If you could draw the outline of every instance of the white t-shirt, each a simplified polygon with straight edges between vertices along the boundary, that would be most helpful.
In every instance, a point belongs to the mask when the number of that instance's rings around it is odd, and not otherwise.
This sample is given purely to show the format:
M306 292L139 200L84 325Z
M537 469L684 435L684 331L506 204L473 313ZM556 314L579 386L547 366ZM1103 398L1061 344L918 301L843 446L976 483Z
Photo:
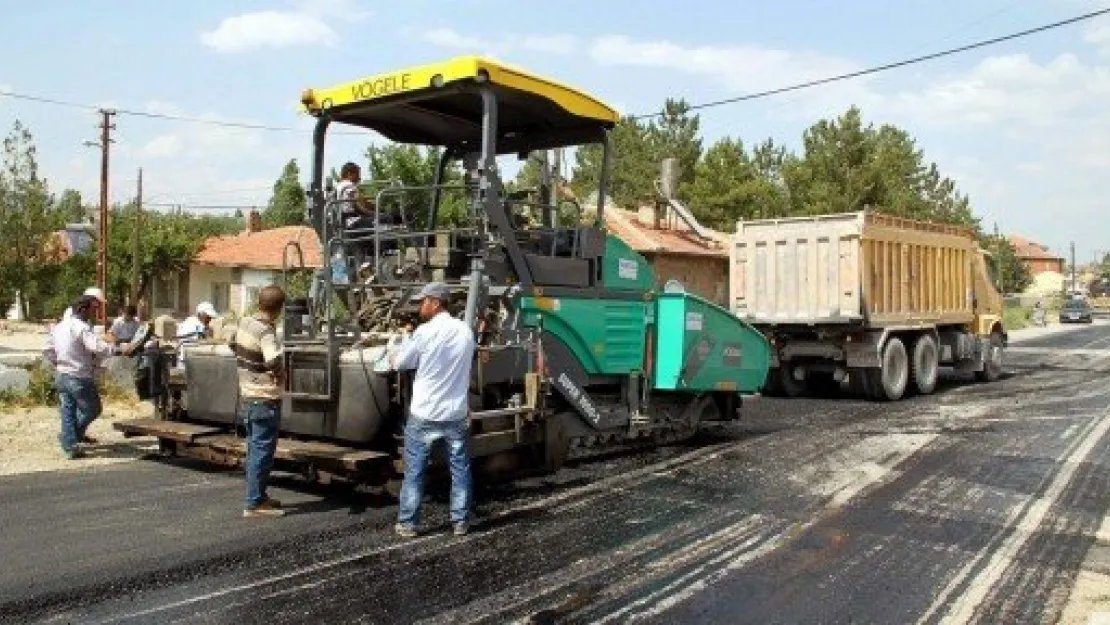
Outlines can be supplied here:
M445 312L441 312L433 318L416 329L410 338L402 343L396 354L395 364L398 369L416 369L413 385L410 412L411 417L431 421L445 422L465 419L469 413L469 385L476 344L473 332L467 324Z

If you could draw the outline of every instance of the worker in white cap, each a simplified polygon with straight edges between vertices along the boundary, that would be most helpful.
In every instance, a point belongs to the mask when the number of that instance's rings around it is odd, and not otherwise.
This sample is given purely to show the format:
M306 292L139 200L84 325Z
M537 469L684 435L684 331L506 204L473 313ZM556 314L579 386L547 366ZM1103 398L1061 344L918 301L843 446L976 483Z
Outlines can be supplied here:
M90 296L97 299L102 307L106 304L106 299L102 290L96 287L88 287L82 294L82 296ZM63 316L63 320L69 319L73 313L72 306L65 309Z
M210 329L212 321L220 315L209 301L203 301L196 307L196 314L186 319L179 327L177 333L178 340L193 340L210 337Z

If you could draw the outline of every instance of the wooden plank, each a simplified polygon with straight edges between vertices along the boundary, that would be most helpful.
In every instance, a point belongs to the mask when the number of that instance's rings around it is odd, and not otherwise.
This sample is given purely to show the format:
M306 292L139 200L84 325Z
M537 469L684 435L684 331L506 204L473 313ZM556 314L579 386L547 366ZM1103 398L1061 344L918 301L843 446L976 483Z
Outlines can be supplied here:
M113 427L127 436L153 436L181 442L192 442L199 438L222 432L224 428L198 424L149 418L120 421L113 423Z

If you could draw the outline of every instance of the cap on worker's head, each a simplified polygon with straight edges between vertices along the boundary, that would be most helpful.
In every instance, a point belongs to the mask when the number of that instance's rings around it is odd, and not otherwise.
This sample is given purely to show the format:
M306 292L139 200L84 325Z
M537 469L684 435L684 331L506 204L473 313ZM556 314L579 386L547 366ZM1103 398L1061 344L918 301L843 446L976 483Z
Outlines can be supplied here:
M421 290L411 297L411 301L415 302L420 301L426 298L434 298L446 303L449 298L450 292L446 284L442 282L430 282L424 286Z
M86 296L93 297L101 303L105 303L106 299L103 292L100 288L94 287L89 287L83 292L82 296Z
M219 316L215 308L210 302L205 301L198 304L196 311L196 315L203 315L214 318Z

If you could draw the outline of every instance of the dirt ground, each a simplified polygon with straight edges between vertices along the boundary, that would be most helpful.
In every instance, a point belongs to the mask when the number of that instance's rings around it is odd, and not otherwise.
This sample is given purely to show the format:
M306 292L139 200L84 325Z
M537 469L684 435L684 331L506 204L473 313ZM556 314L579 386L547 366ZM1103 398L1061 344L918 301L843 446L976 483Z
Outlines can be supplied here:
M7 408L0 412L0 476L42 471L79 470L92 466L100 466L132 460L157 449L157 443L151 438L126 439L110 425L113 421L153 415L153 407L147 402L132 402L123 404L107 404L102 416L89 427L88 435L99 442L87 447L88 457L70 461L61 450L58 441L60 419L57 407ZM4 321L0 325L0 355L37 354L45 344L46 325Z
M88 456L77 460L69 460L62 451L58 442L60 416L56 407L40 407L10 410L0 414L0 476L42 471L77 470L133 460L158 449L154 439L140 438L126 439L110 425L113 421L152 415L153 407L144 402L133 405L106 405L101 417L90 426L88 435L98 440L97 444L87 446Z

